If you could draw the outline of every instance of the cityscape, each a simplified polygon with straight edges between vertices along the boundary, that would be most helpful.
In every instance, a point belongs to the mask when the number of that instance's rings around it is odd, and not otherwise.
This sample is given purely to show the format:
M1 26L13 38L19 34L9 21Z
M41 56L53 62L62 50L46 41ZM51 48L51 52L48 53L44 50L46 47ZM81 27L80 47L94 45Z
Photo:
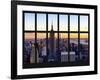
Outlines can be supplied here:
M25 31L29 31L28 32L24 32L24 38L23 59L23 63L26 64L33 64L54 63L71 63L71 62L75 63L80 62L81 64L89 62L89 44L88 33L78 33L78 15L70 15L70 31L72 31L72 32L68 34L68 15L59 15L59 32L58 34L57 19L57 14L48 14L48 32L46 32L46 14L42 14L37 13L37 32L35 32L35 14L33 13L25 13ZM88 32L88 16L80 16L80 31L87 32ZM74 32L75 32L76 30L76 33L71 33Z
M54 33L53 29L53 25L51 25L52 28L49 34L48 33L48 38L46 38L46 33L38 33L36 34L40 36L37 36L37 40L35 43L35 37L32 38L34 39L26 39L24 42L24 64L42 63L59 62L77 62L78 58L81 61L87 61L88 59L88 38L81 38L80 36L80 46L78 43L78 38L74 38L71 36L75 36L75 33L70 35L69 44L68 43L68 34L66 33L59 33L59 39L58 41L57 34L58 33ZM69 53L69 59L71 60L68 60L68 51ZM44 37L39 37L42 35L44 35ZM76 35L78 36L77 32ZM34 33L33 35L35 36ZM48 44L47 42L48 39ZM32 35L31 33L30 35ZM59 48L58 46L59 44Z

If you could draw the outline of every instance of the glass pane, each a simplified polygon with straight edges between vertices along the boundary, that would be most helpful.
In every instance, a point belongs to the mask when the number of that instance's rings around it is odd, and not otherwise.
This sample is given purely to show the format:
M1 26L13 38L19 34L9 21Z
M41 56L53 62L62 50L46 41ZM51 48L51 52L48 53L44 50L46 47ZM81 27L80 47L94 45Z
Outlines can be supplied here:
M89 62L87 61L88 59L89 54L88 51L88 33L80 33L80 43L79 47L80 51L80 60L85 61Z
M58 30L57 21L57 15L55 14L48 14L48 31L52 31L50 30L57 31Z
M35 33L34 32L32 33L24 33L24 64L28 64L35 63L35 56L34 58L35 54L35 45L34 47L35 39Z
M67 33L59 33L59 54L58 57L59 57L59 55L61 55L61 62L67 62L68 61L68 34ZM59 58L58 59L59 59Z
M78 49L78 33L70 33L70 43L69 47L70 53L70 61L75 61L77 59Z
M59 20L60 18L59 23L59 31L68 31L68 16L66 15L59 15Z
M37 33L37 44L36 48L37 56L37 62L40 63L45 63L46 61L47 52L46 43L46 33Z
M78 31L78 16L76 15L70 15L70 31Z
M37 14L37 31L46 31L46 14Z
M25 19L25 30L34 30L35 32L35 14L33 13L24 13L25 17L24 15Z
M58 45L58 33L55 33L51 31L52 32L48 33L48 62L53 62L57 61L57 57Z
M80 16L80 31L88 31L88 16Z

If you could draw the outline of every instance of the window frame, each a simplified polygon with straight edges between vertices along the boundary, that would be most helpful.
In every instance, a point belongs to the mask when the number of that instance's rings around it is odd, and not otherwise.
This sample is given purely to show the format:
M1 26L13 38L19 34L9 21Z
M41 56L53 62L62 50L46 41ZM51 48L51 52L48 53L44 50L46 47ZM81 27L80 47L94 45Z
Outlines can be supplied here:
M48 15L51 14L56 14L57 16L57 23L58 29L59 30L55 31L52 32L57 33L58 37L58 43L57 41L58 47L58 51L59 49L59 33L64 33L68 34L68 46L70 45L70 33L77 33L78 35L78 52L79 54L79 50L80 38L80 34L83 33L87 33L88 35L88 43L91 43L90 42L90 38L89 37L90 33L89 22L88 22L88 26L86 27L88 27L88 31L80 31L80 16L88 16L88 21L91 20L89 18L90 15L88 14L74 13L66 13L52 12L45 12L37 11L39 12L35 11L23 11L23 16L24 17L26 16L24 14L27 13L35 14L35 30L32 31L32 30L25 31L25 27L24 18L23 19L23 24L24 32L29 32L27 33L32 32L30 33L35 32L35 43L37 40L37 33L39 32L40 33L46 33L46 39L47 37L46 44L46 51L48 47L48 33L50 33L50 31L48 31ZM68 49L68 62L59 63L53 64L45 63L39 64L41 63L36 64L36 63L37 62L35 58L35 63L33 64L25 64L27 65L23 64L23 68L34 68L49 67L54 67L69 66L81 66L83 65L79 62L75 62L71 63L70 60L70 53L69 46ZM41 31L43 30L39 31L41 30L38 31L37 28L37 14L45 14L46 16L46 31ZM67 21L68 25L67 23L68 30L66 31L59 31L60 15L67 15L68 17L68 23ZM78 31L70 31L70 16L72 15L76 15L78 18L78 24L77 22L78 27ZM90 51L89 47L89 44L88 45L88 54L89 56L89 49ZM86 64L82 64L85 65L90 65L88 64L90 63ZM79 59L79 55L78 54L78 59ZM23 42L23 46L24 48L24 44ZM35 57L36 59L37 54ZM24 42L24 37L23 40ZM88 56L88 58L89 60L89 58ZM88 60L88 62L90 61ZM24 53L23 54L24 56Z

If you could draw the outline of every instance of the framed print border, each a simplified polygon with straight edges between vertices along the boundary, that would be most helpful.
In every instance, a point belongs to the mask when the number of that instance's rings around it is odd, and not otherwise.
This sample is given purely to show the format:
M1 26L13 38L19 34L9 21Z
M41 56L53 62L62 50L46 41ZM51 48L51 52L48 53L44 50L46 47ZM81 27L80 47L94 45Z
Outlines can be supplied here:
M13 0L15 1L11 1L11 79L16 79L31 78L35 78L50 77L65 76L71 76L80 75L84 75L97 74L97 6L95 5L88 5L72 4L56 3L39 2L29 1L19 1ZM17 56L18 51L17 47L18 41L17 37L18 33L18 7L19 5L26 6L42 6L49 7L53 7L60 8L58 7L65 8L71 8L88 9L92 10L90 9L94 10L94 25L92 26L95 26L94 31L94 54L95 52L94 57L94 70L89 71L85 71L69 72L61 72L55 73L57 72L53 73L55 72L51 73L37 74L25 74L19 75L18 72L18 63L17 65L18 61L18 54ZM30 10L29 12L31 12Z

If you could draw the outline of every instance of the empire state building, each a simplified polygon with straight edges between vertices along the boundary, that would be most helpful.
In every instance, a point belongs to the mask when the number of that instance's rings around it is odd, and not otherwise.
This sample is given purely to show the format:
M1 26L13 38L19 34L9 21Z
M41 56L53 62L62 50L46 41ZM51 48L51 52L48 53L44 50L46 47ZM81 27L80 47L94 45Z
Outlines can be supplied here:
M49 43L50 52L53 56L54 53L56 53L56 43L55 34L53 29L53 25L52 23L51 28L50 34Z

